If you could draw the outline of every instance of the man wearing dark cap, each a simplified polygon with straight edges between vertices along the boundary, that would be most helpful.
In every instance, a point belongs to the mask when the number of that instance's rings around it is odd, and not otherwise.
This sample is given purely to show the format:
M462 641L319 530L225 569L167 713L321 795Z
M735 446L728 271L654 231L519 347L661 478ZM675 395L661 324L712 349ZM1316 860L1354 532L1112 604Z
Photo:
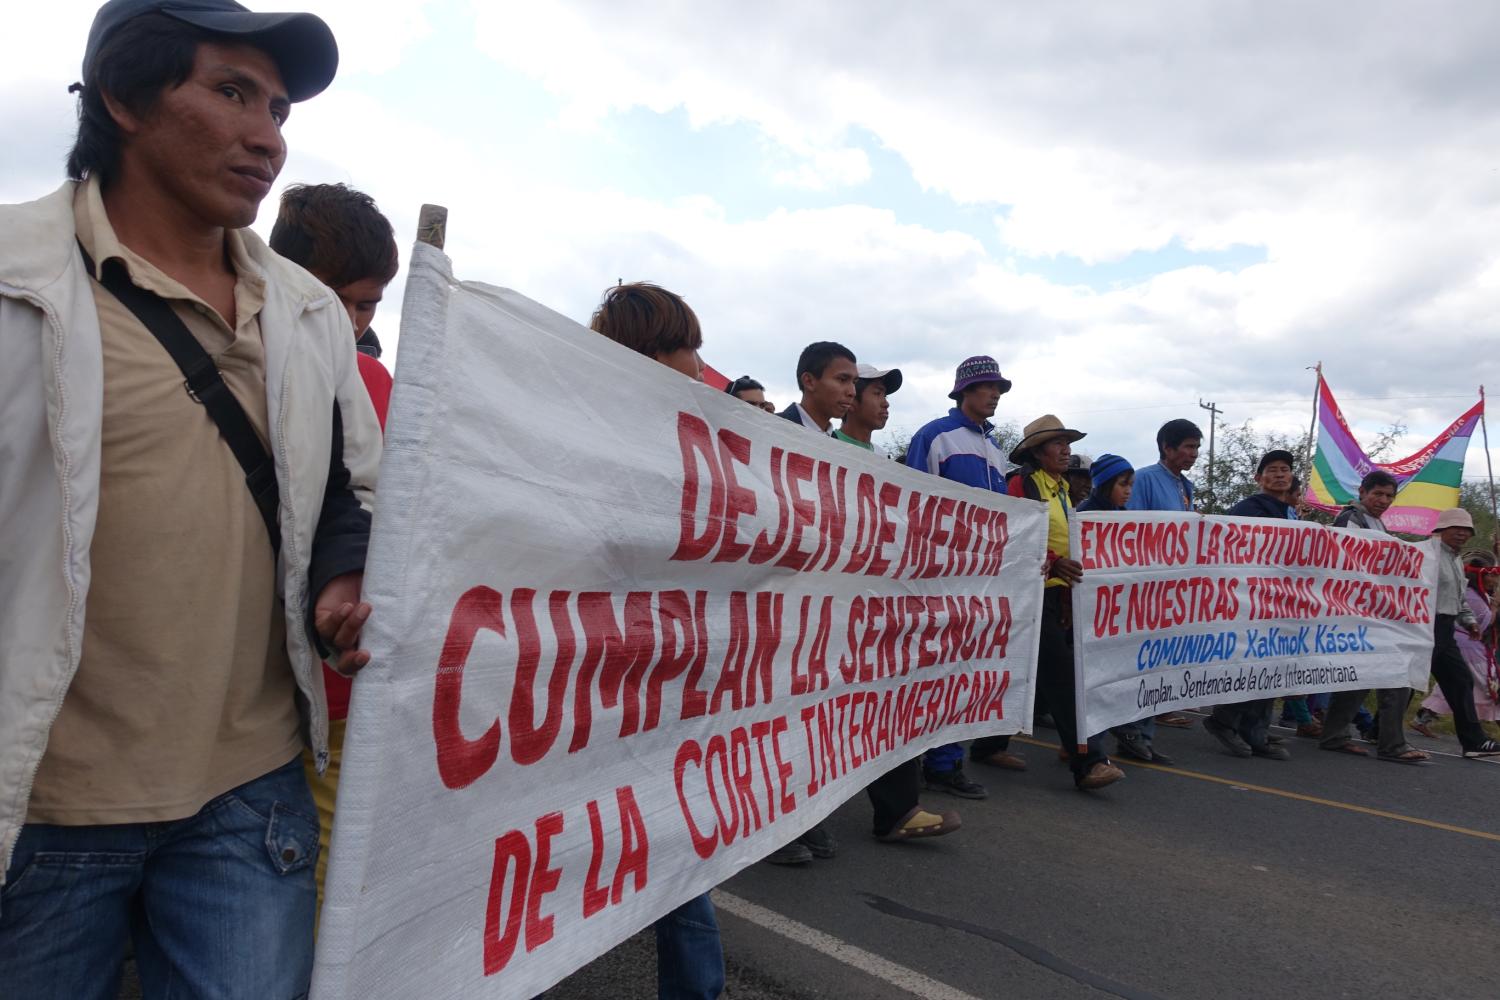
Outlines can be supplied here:
M1285 747L1270 737L1270 726L1275 699L1259 699L1215 707L1203 724L1230 754L1241 757L1253 756L1277 760L1287 760L1291 756ZM1296 519L1295 511L1286 504L1283 496L1290 486L1295 458L1292 453L1283 449L1274 449L1265 453L1258 463L1255 478L1261 491L1238 502L1226 512L1232 516Z
M905 463L910 467L981 489L1005 493L1006 457L992 437L994 426L991 422L1001 396L1010 390L1012 383L1002 375L997 362L990 356L969 357L958 366L949 398L959 404L945 416L935 419L918 430L909 443ZM950 743L927 752L924 759L924 775L927 787L965 798L982 799L988 796L983 785L968 778L963 769L963 746ZM1009 752L1007 738L1000 738L987 756L986 762L1009 770L1025 770L1025 760Z
M113 0L97 12L84 57L78 133L63 188L35 202L0 207L0 333L8 358L0 370L0 647L6 651L0 674L0 984L13 996L110 996L130 941L147 995L286 997L306 994L311 970L318 818L298 759L305 739L321 769L327 759L327 705L319 659L351 674L369 661L358 640L369 611L360 594L381 434L356 368L352 326L336 295L272 252L248 229L287 155L281 132L293 105L324 90L337 70L337 49L327 25L310 14L257 14L226 0Z

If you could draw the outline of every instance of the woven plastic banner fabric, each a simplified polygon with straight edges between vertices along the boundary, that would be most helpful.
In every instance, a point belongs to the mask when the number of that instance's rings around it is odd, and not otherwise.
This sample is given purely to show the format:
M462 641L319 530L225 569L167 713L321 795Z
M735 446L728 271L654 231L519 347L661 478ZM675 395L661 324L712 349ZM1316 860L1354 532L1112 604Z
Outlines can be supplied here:
M882 773L941 743L1029 728L1046 528L1042 506L929 477L766 413L631 351L508 290L456 281L443 254L420 245L413 254L365 587L375 610L364 631L373 659L354 685L312 993L315 998L531 997L634 933L802 833Z
M1080 732L1097 733L1123 723L1168 711L1339 690L1426 686L1433 640L1437 567L1429 543L1412 544L1374 530L1330 528L1313 522L1171 513L1080 513L1071 521L1071 546L1083 565L1084 579L1076 589L1073 606Z

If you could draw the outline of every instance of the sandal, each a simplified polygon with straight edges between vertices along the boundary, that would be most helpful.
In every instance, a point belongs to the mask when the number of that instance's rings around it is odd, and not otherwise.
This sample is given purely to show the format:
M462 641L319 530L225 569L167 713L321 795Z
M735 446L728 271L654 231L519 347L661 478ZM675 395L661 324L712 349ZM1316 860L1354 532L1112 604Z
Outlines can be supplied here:
M1320 748L1333 752L1339 752L1362 757L1367 757L1370 753L1365 748L1351 742L1346 742L1337 746L1325 747Z
M961 826L961 819L956 812L950 811L939 813L929 812L919 805L914 807L887 833L876 837L877 841L889 843L913 839L941 836L958 830Z
M1381 753L1377 755L1379 760L1408 764L1418 764L1429 761L1430 757L1427 753L1412 747L1408 746L1401 751L1394 753Z

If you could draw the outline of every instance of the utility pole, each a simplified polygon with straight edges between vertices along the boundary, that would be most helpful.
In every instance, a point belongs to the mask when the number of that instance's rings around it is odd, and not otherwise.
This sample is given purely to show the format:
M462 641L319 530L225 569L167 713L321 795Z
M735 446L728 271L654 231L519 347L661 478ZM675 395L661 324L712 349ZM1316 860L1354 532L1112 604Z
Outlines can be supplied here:
M1218 500L1215 490L1214 472L1215 438L1215 426L1217 418L1223 414L1215 402L1204 403L1200 397L1199 404L1200 408L1210 411L1210 425L1209 446L1207 480L1206 485L1210 501L1217 510Z

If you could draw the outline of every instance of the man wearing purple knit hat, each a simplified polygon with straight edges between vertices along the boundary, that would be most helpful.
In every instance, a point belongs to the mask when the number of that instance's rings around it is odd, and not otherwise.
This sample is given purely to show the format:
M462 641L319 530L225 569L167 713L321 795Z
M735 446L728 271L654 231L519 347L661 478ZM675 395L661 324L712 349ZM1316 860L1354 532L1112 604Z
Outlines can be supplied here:
M963 484L1000 493L1006 492L1007 457L991 436L994 427L990 421L1001 397L1013 384L1003 376L996 360L988 356L971 356L957 367L954 386L948 396L959 404L945 416L933 420L917 431L908 445L906 465ZM974 800L988 797L984 786L967 778L962 769L963 747L952 743L927 752L924 761L924 775L927 787ZM1009 752L1003 737L986 745L990 749L983 762L1012 770L1025 770L1025 760Z

